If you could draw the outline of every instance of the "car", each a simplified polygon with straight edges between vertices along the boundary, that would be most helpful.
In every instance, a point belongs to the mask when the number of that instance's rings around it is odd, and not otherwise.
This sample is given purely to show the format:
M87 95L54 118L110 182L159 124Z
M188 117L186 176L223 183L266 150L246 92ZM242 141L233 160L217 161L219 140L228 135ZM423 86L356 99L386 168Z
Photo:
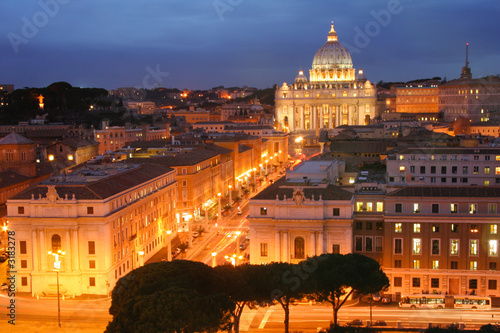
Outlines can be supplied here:
M383 304L388 304L392 302L390 301L392 301L390 297L383 297L381 300Z
M362 326L363 324L362 320L358 319L355 319L347 323L348 326Z
M237 211L237 215L242 215L242 211L240 207L238 205Z
M243 243L239 245L240 250L245 250L247 246L247 244L245 243Z
M195 231L192 232L192 237L195 238L199 237L199 232Z
M379 321L375 321L373 325L374 326L387 326L387 323L383 320L377 320Z
M375 301L381 301L382 297L379 293L375 293L374 295L373 293L372 300Z

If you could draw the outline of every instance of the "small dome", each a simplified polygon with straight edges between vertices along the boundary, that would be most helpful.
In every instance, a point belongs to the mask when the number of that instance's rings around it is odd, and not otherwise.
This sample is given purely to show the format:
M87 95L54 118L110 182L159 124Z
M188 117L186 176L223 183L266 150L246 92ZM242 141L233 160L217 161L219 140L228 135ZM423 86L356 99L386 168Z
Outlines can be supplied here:
M303 71L301 70L300 69L299 73L295 79L295 82L297 83L301 82L299 83L307 83L308 81L307 77L305 76Z
M361 81L367 81L367 78L363 71L363 70L360 69L358 72L358 74L356 76L356 80Z
M322 46L316 53L314 57L312 65L312 69L325 69L348 68L353 68L353 65L351 57L347 49L338 42L337 38L337 34L334 28L333 22L332 22L330 31L327 39L327 43Z

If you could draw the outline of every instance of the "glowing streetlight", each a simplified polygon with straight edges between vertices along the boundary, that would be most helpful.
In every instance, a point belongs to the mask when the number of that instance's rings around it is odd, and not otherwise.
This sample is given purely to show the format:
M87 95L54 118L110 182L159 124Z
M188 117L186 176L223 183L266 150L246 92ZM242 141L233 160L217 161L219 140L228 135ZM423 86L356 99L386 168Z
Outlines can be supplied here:
M61 267L61 262L60 257L65 255L65 252L60 249L56 252L48 251L48 254L54 256L54 270L56 271L57 279L57 294L58 314L58 324L60 328L61 326L60 303L60 299L59 278L59 271Z
M172 232L171 230L167 230L167 245L168 253L167 257L168 261L172 261L172 256L171 245L171 241L170 236Z
M259 164L260 174L261 177L262 175L262 169L263 165L261 164Z

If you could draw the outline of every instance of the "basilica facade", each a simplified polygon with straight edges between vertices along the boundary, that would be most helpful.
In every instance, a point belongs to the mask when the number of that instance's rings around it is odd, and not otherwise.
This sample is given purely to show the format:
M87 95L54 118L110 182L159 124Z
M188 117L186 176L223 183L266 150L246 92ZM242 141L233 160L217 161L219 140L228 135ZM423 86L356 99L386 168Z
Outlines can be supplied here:
M338 42L337 34L332 23L326 42L316 53L313 60L312 67L309 71L309 80L301 69L292 84L283 83L275 92L276 114L276 120L284 131L314 131L325 128L330 129L342 125L359 125L368 124L375 117L376 107L376 88L367 79L362 70L357 71L353 67L352 59L347 49Z

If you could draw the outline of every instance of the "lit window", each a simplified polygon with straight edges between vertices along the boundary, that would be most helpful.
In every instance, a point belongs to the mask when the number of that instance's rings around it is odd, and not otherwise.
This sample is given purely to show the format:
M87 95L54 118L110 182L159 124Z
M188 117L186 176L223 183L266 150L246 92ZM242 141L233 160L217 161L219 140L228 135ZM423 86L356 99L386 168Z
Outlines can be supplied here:
M357 209L355 210L360 211L361 211L365 210L363 202L357 202L356 205Z
M399 166L399 170L402 172L405 171L405 166Z
M488 245L489 243L488 250L489 256L497 256L498 254L498 240L489 240Z
M469 204L469 213L472 214L476 214L477 212L477 204Z
M373 204L372 202L368 202L367 205L367 211L371 212L372 210L373 212Z
M470 270L477 270L477 261L471 261L470 264Z
M433 262L432 260L432 269L439 269L439 262L438 260L434 260Z
M397 233L401 233L402 231L402 223L395 223L395 227L394 231Z
M416 233L420 233L421 231L421 224L419 223L414 223L413 226L413 232Z
M420 204L418 203L414 203L413 205L413 209L414 213L420 213Z
M496 166L498 167L495 167L495 174L498 174L496 175L500 174L500 167ZM498 159L498 156L497 157Z
M498 230L498 225L496 224L491 224L490 227L490 234L497 234Z
M420 260L414 260L413 263L413 268L416 269L420 269Z
M479 241L477 240L470 240L470 255L473 256L477 256L478 254L478 245Z
M453 213L458 213L458 204L454 203L451 203L450 206L450 212Z
M382 212L383 210L383 202L377 202L376 205L377 212Z
M470 231L472 233L477 233L479 232L478 227L478 225L476 224L471 224Z
M413 240L413 254L421 254L421 239L415 238Z
M452 241L451 239L451 243L450 254L453 255L458 255L459 251L459 240L457 239L453 239Z

